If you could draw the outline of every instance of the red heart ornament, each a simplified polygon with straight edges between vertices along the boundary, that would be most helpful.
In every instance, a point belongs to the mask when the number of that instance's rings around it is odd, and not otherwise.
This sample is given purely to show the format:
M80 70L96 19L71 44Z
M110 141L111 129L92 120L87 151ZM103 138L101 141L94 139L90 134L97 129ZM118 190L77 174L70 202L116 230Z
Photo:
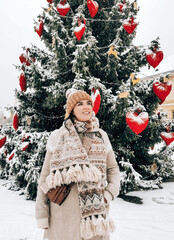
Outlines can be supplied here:
M140 133L147 127L149 119L149 116L147 112L143 112L139 114L138 113L128 112L126 115L126 122L131 130L136 134L138 135Z
M57 6L57 10L61 16L64 16L69 12L70 8L69 2L68 4L67 1L63 0L65 1L60 1L58 5Z
M126 1L122 2L124 3L118 3L117 6L118 7L120 12L124 12L123 11L126 7L126 3L125 5Z
M17 113L16 112L13 118L13 126L15 130L17 130L19 125L19 121Z
M123 6L125 6L121 3L118 4L120 12L123 12Z
M149 64L154 68L156 68L163 59L163 52L161 51L154 52L150 50L149 50L147 51L146 52L146 58Z
M174 140L174 133L172 132L169 133L165 132L161 132L160 137L161 135L161 138L165 141L167 145L170 145Z
M27 55L21 54L19 58L20 62L23 64L24 63L28 66L30 66L30 63L28 59L27 58L29 57L25 56Z
M3 147L6 141L6 136L1 136L0 134L0 148Z
M96 90L97 89L92 89L92 92L91 97L93 101L93 111L95 112L95 116L98 112L100 107L101 99L100 93L98 89Z
M129 20L125 20L123 24L124 29L130 34L134 31L137 25L137 24L138 23L134 22L134 18L132 16Z
M171 91L172 87L172 83L170 82L166 82L164 83L159 81L155 81L153 84L153 91L157 97L161 100L160 104L162 104L165 100L167 96L168 96Z
M92 0L87 0L87 4L90 14L92 18L97 14L99 6L97 2Z
M36 31L39 36L40 37L41 37L43 30L43 21L41 20L39 20L40 24L39 23L39 28L37 29L36 27Z
M85 24L80 24L80 26L76 27L75 28L74 33L77 39L80 41L85 31Z
M25 92L26 90L26 79L24 74L22 73L21 72L19 79L19 84L22 91Z

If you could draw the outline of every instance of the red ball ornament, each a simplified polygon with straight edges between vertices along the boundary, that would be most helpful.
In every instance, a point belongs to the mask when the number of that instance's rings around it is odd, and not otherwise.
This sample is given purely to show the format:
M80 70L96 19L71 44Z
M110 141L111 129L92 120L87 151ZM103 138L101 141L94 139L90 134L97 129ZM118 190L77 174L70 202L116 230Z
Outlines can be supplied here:
M95 90L97 89L92 89L92 92L91 97L93 101L94 106L93 107L93 111L95 112L95 116L98 112L100 107L101 100L101 98L100 94L99 89Z
M161 51L157 51L153 50L155 51L148 50L147 52L146 50L146 58L149 64L154 68L156 68L163 59L163 52Z
M40 38L42 36L43 28L43 21L41 20L39 20L40 24L39 23L39 28L36 28L36 31Z
M124 29L130 34L134 31L137 25L137 24L138 23L134 22L134 18L132 17L131 16L129 20L125 20L123 24Z
M167 145L170 145L174 140L174 133L173 132L167 133L169 132L162 132L160 135L163 140L164 140Z
M47 0L48 3L52 4L53 0Z
M17 130L19 125L19 119L17 113L15 113L13 119L13 126L15 130Z
M25 56L27 55L21 54L19 58L20 62L23 64L24 63L28 66L30 66L30 63L28 59L27 58L29 57Z
M167 96L168 96L171 91L172 87L172 83L170 82L166 82L164 83L159 81L155 81L153 84L153 91L157 97L161 100L160 104L162 104L165 100Z
M58 5L57 6L57 10L61 16L65 16L69 11L70 10L70 6L68 2L66 1L68 0L63 0L65 1L60 1Z
M25 92L26 90L26 79L24 73L21 73L19 79L19 84L22 91Z
M6 142L6 136L4 136L0 135L0 148L3 147Z
M126 122L129 127L134 133L138 135L139 134L147 127L149 120L149 116L147 112L143 112L139 114L137 113L132 112L128 112L126 115Z
M99 6L97 2L92 0L87 0L87 6L89 10L90 14L92 18L97 14Z
M83 19L84 23L81 23L81 20L78 20L78 25L80 26L76 27L75 26L74 33L75 35L78 40L80 41L85 31L85 27L86 29L85 25L86 23L85 19Z

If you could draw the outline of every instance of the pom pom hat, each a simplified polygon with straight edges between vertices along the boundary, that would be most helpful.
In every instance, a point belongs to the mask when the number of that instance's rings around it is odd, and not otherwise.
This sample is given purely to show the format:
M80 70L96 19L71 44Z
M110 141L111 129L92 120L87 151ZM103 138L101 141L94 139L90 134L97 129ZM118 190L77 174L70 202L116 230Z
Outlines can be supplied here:
M75 106L76 104L82 100L90 100L92 104L92 108L93 106L93 102L91 96L89 94L82 90L78 90L71 88L72 89L68 89L66 93L66 99L67 97L66 106L66 110L65 119L68 118L68 117Z

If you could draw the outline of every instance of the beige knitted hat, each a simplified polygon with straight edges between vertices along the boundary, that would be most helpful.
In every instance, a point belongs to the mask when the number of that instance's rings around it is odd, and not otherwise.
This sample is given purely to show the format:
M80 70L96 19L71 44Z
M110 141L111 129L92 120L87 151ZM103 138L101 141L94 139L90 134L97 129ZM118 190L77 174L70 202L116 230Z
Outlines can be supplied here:
M66 106L66 110L65 119L68 118L68 117L75 106L76 104L82 100L90 100L92 104L93 107L93 102L91 97L88 93L84 92L86 91L78 90L71 88L72 89L68 89L66 93L66 99L67 97Z

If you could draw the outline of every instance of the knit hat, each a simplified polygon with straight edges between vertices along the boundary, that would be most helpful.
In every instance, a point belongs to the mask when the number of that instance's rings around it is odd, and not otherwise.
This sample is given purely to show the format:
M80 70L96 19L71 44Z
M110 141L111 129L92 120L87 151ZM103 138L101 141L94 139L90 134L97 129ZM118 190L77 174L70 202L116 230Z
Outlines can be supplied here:
M66 110L65 119L68 118L68 117L75 106L76 104L82 100L90 100L92 104L92 108L93 106L93 102L91 96L86 92L82 90L78 90L71 88L72 89L68 89L66 93L66 99L67 97L66 106Z

